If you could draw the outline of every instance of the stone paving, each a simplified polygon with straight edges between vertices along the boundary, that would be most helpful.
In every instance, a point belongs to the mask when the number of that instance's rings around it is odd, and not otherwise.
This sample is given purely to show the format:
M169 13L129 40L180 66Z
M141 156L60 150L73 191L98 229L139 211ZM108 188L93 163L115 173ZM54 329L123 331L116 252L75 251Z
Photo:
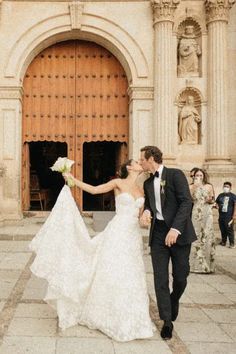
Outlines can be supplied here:
M144 258L147 272L147 280L150 296L150 312L158 330L150 340L137 340L126 343L120 343L112 340L100 332L81 326L76 326L63 332L58 327L56 313L43 300L46 284L42 279L38 279L30 273L29 267L35 257L28 249L28 244L41 225L43 219L37 218L27 218L15 224L0 227L0 354L145 354L166 354L170 353L183 354L191 353L196 354L206 353L211 354L236 353L236 249L230 249L226 247L217 246L217 272L211 275L190 274L187 289L181 300L180 314L174 325L174 335L171 341L163 341L159 334L162 324L159 319L155 301L152 268L148 249L145 250Z

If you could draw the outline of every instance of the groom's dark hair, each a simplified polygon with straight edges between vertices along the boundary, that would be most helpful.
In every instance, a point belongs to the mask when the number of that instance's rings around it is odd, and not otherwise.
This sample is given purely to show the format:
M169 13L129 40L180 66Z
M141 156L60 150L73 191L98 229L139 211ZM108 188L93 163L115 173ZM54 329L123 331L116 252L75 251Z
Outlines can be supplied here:
M144 150L144 153L145 159L149 159L151 156L153 157L155 162L159 164L163 163L162 162L162 155L163 155L161 151L158 147L154 146L146 146L140 149L142 150L139 151L143 152Z

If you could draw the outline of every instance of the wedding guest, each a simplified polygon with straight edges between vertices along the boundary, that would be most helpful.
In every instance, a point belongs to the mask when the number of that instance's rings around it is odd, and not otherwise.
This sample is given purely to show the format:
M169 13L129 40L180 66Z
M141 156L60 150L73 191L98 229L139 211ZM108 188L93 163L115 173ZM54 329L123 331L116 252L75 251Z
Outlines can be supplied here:
M192 196L193 204L192 216L192 220L195 230L197 236L197 240L192 244L192 248L190 258L190 271L197 273L210 273L214 272L215 268L215 240L213 228L213 221L212 206L214 202L214 190L212 185L208 181L207 174L200 168L195 171L194 176L194 183L190 185L190 191Z
M192 180L193 181L189 184L193 184L194 182L194 174L198 169L198 167L193 167L190 171L190 177Z
M236 196L235 194L231 192L232 186L231 182L224 182L223 187L223 193L219 194L216 200L216 205L218 209L219 213L219 220L218 220L221 233L221 237L222 239L220 243L222 246L226 246L227 238L229 239L229 247L231 248L235 248L234 226L234 222L236 219Z

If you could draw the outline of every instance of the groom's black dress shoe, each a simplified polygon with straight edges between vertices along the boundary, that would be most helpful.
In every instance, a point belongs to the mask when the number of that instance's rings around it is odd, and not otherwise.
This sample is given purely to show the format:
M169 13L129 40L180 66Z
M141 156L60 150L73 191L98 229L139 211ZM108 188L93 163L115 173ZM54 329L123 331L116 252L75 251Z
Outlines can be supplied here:
M172 338L173 324L170 322L164 322L164 324L162 328L161 333L160 333L162 338L166 340L170 339Z
M178 315L179 311L179 301L177 300L173 300L171 297L171 309L172 321L175 321Z

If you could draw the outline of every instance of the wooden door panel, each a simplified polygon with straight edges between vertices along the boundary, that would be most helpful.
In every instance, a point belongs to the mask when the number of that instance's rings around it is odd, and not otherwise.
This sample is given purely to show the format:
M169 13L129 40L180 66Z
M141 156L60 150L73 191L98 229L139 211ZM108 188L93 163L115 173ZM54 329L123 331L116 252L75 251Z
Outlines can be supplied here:
M37 56L29 66L24 79L23 120L23 142L38 141L59 141L68 143L68 157L76 161L73 171L78 178L82 178L83 154L83 143L89 141L118 141L128 143L128 102L127 89L128 85L126 76L122 67L115 57L107 50L94 43L76 40L58 43L46 49ZM75 193L77 200L82 204L82 194L78 188Z
M23 139L26 141L40 141L44 140L65 141L67 136L73 135L75 122L75 68L74 64L75 58L75 46L74 42L65 43L54 46L48 48L38 55L30 65L27 71L24 82L24 101L23 108L24 134Z
M103 48L91 43L80 42L77 46L77 53L76 57L80 59L76 63L76 73L79 80L76 81L76 91L78 92L79 100L76 100L76 111L80 113L76 123L76 130L80 132L85 141L101 141L105 140L120 141L126 141L128 133L128 110L127 81L124 71L120 64L113 55Z

